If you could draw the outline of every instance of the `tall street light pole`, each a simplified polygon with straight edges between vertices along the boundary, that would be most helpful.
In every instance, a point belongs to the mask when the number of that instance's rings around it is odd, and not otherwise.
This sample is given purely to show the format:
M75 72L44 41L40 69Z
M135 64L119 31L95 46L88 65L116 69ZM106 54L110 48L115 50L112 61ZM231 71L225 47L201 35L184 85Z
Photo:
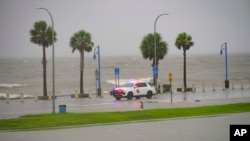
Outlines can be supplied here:
M222 55L223 54L223 50L225 50L225 61L226 75L225 84L225 88L229 88L228 72L228 66L227 53L227 43L226 42L222 44L221 47L220 54Z
M52 25L52 113L55 113L55 73L54 58L54 25L53 18L50 12L45 8L41 7L38 7L34 9L44 10L48 13L51 19Z
M100 66L100 47L98 46L94 49L94 53L93 58L96 59L96 55L94 54L98 54L98 74L97 79L98 77L98 82L97 95L100 96L101 96L101 75L100 71L101 73ZM97 53L96 51L97 48Z
M153 71L154 75L154 83L156 90L156 94L157 92L157 88L158 90L157 85L157 81L158 67L156 63L156 23L159 18L164 15L170 15L168 13L164 14L166 13L162 14L160 14L156 19L154 23L154 64L153 69L154 73Z

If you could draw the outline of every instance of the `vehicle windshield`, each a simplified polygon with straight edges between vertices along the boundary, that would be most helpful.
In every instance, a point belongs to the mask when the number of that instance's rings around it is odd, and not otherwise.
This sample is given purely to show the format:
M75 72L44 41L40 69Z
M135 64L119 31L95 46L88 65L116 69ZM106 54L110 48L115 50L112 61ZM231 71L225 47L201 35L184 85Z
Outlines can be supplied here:
M133 87L133 83L127 83L122 86L124 87Z

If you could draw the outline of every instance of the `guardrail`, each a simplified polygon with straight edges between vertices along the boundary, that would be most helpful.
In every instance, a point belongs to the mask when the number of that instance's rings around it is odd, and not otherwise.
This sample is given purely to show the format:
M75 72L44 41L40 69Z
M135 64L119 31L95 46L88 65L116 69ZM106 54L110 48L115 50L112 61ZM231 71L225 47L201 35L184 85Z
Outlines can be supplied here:
M209 84L205 84L207 83L203 82L199 85L198 86L193 83L191 87L186 88L186 92L196 92L197 90L197 88L203 92L206 92L208 90L212 90L214 92L218 89L220 89L224 91L226 90L224 81L220 84L222 85L218 85L218 83L214 82L213 82ZM241 89L243 90L246 86L250 87L250 80L248 86L244 80L235 81L237 80L233 80L232 79L230 88L227 88L230 90ZM161 93L159 94L170 92L170 84L161 84L159 85L158 86L158 93ZM180 87L176 88L176 93L177 92L184 92L184 85L182 84L181 83ZM175 90L174 87L177 85L173 85L172 83L172 90ZM243 84L245 83L246 85ZM201 89L198 88L200 87Z

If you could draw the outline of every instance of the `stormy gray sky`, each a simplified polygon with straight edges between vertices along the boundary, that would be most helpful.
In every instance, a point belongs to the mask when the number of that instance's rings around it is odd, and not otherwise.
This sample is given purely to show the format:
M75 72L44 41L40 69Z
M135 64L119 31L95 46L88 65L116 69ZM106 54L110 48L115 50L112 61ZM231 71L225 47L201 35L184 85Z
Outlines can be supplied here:
M223 42L228 42L228 53L250 53L250 37L250 0L0 0L0 58L4 58L23 57L27 58L32 57L42 58L42 48L37 45L30 42L29 30L33 27L34 22L44 20L51 26L51 21L49 15L43 10L36 10L35 7L44 7L50 11L54 20L54 27L57 33L58 40L55 44L55 57L72 57L79 56L79 53L72 54L69 44L70 37L76 32L83 29L91 33L95 46L100 45L102 56L121 56L136 55L141 58L139 47L144 36L149 33L153 33L154 22L157 16L162 13L169 13L169 16L162 16L157 22L157 31L161 34L163 39L168 43L169 47L168 55L177 54L183 54L174 45L176 37L180 32L186 32L192 36L195 44L188 52L188 54L218 54ZM47 49L48 59L51 55L51 47ZM92 57L93 52L87 54Z

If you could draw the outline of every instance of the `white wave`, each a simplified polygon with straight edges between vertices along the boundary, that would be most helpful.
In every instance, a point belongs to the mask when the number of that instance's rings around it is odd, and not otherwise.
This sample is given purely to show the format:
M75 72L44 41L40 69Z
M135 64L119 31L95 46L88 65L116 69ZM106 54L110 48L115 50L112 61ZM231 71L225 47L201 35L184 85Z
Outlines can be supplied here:
M152 81L152 77L146 77L146 78L132 79L119 79L119 84L122 85L123 85L132 80L136 80L148 82ZM107 83L115 85L116 83L115 79L111 79L113 80L108 80L106 81Z
M21 94L9 94L9 98L12 99L17 99L21 97ZM0 99L6 99L7 98L7 94L5 93L0 93ZM27 95L29 94L24 94L23 97L26 98L32 98L35 96Z
M7 87L8 88L19 87L22 85L20 84L14 84L2 83L4 84L0 84L0 87Z
M119 79L119 84L122 85L126 84L127 83L129 79ZM113 80L108 80L105 82L115 85L116 83L115 79L111 79Z

